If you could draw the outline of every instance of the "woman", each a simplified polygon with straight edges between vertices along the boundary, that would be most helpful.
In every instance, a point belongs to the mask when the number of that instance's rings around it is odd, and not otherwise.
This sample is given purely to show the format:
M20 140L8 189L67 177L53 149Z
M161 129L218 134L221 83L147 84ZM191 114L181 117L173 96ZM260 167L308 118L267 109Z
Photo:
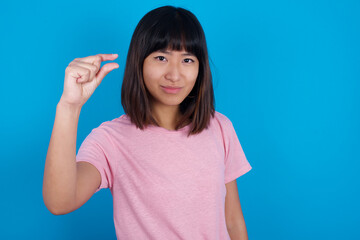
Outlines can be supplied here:
M57 107L56 116L45 165L43 195L45 204L53 214L66 214L79 208L96 192L103 188L110 188L113 196L115 230L118 239L231 239L248 239L237 190L236 178L252 169L245 156L232 124L228 118L214 109L214 95L204 32L198 20L192 13L185 9L166 6L152 10L141 19L134 32L129 48L123 82L121 99L125 114L111 121L104 122L87 136L76 155L76 133L78 120L81 108L108 73L119 66L115 63L107 63L100 69L101 61L116 60L117 55L103 54L76 59L70 63L65 72L64 92Z

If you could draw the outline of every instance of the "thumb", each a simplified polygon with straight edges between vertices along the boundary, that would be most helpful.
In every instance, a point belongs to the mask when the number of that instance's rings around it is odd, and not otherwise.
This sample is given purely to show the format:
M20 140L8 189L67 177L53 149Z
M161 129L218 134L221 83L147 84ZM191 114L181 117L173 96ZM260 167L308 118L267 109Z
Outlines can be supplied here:
M102 66L98 73L97 73L96 77L98 81L99 85L100 84L104 77L110 72L115 69L119 68L119 65L118 64L113 62L114 63L108 63Z

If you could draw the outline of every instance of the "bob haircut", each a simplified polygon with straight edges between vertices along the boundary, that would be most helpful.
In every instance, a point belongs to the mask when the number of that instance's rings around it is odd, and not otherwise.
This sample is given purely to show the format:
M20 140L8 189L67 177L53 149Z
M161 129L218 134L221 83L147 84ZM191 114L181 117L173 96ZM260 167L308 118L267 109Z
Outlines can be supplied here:
M178 121L176 125L176 131L188 124L191 124L188 136L199 133L203 130L207 128L211 117L214 117L214 108L215 102L212 81L212 77L209 65L208 54L204 31L195 15L186 9L169 6L163 6L155 9L149 12L141 19L136 27L131 40L126 62L121 92L121 101L124 111L130 118L132 123L142 130L149 124L160 126L152 115L150 102L151 96L145 86L143 78L143 65L145 58L155 51L168 49L177 51L184 50L195 55L199 61L199 72L194 87L187 97L180 104L180 109L182 116Z

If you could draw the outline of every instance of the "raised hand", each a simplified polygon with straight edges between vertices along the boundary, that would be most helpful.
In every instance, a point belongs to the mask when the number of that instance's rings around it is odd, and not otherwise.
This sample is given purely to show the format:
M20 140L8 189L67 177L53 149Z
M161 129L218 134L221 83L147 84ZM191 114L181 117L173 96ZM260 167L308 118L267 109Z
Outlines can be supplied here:
M89 98L100 84L105 76L110 72L120 66L115 62L104 64L100 70L101 62L105 61L114 60L119 56L116 54L97 54L97 55L74 59L68 66L65 71L64 89L60 101L67 104L78 107L82 107Z

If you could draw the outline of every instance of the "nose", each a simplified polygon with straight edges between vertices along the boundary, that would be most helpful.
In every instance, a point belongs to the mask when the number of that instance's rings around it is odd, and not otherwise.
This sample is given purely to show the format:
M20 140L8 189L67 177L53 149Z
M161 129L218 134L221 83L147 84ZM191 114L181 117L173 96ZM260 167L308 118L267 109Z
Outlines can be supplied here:
M171 81L174 82L180 80L181 75L181 71L180 66L179 66L175 63L171 64L169 64L169 65L166 72L165 77L166 79Z

